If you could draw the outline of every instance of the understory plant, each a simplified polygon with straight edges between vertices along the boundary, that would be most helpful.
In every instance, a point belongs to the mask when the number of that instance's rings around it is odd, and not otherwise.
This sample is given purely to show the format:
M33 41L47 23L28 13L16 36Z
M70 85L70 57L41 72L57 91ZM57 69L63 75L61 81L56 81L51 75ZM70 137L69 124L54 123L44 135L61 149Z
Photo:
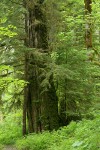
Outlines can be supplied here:
M22 149L29 150L66 150L99 150L100 148L100 128L100 117L97 113L97 117L92 120L88 120L84 119L84 120L77 122L79 123L73 122L72 122L67 126L63 127L56 131L50 132L45 132L37 134L31 134L18 140L17 139L16 146L18 150L24 150Z
M21 113L19 112L15 113L12 113L11 115L11 113L6 116L2 122L0 122L0 145L1 143L0 148L3 144L4 145L14 144L17 139L22 137L22 133L21 120Z

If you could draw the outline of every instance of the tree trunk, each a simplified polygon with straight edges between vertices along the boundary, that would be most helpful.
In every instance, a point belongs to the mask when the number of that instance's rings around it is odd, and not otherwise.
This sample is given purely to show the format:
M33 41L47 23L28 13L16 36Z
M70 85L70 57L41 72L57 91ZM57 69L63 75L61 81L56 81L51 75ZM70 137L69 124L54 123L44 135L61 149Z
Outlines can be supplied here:
M25 113L27 110L28 126L28 132L38 132L44 130L49 130L56 129L59 127L58 122L58 100L56 94L55 87L53 81L53 75L50 76L49 81L50 87L45 87L48 89L47 90L43 92L41 89L42 89L40 85L46 77L45 76L41 78L40 77L43 72L44 71L41 72L40 70L44 70L45 73L47 68L45 60L43 58L43 61L38 61L35 57L34 53L34 49L29 52L28 53L28 61L27 59L28 68L25 73L26 75L27 73L27 81L29 82L27 86L28 90L26 91L27 93L27 99L25 95L24 102L24 107L26 106L25 103L27 104L27 108L25 108L23 109L24 119L23 118L24 129L22 130L25 130ZM26 1L25 8L27 8L27 15L25 15L26 24L25 25L26 38L27 44L25 45L29 48L33 48L37 49L42 56L50 57L48 54L48 36L46 23L46 19L45 14L44 14L42 9L41 8L42 4L41 2L37 2L37 4L34 4L32 0L28 1Z
M85 9L86 23L86 28L85 37L85 41L87 49L92 48L92 24L91 20L92 22L91 18L92 6L91 8L92 0L84 0L85 5Z
M47 92L46 90L42 95L41 109L42 123L42 129L45 130L49 130L58 129L59 125L58 120L59 122L58 117L58 98L56 94L55 88L53 80L53 75L51 75L49 79L49 84L51 85L47 88Z
M29 87L25 86L24 91L24 96L23 109L23 135L26 135L27 131L26 130L26 121L27 117L26 119L27 107L27 100L28 92L28 88ZM27 81L27 68L28 70L27 65L27 56L25 54L25 67L24 71L25 77L25 81Z

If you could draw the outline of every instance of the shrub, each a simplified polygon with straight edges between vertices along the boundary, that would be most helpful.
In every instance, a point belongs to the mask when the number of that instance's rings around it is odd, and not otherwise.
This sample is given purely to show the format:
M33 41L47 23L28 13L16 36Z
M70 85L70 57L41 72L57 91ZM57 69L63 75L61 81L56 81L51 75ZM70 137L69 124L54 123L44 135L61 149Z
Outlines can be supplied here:
M49 132L45 132L37 134L31 134L21 139L17 140L16 145L18 149L19 150L24 150L22 149L29 150L99 150L100 146L100 142L99 144L100 138L100 133L99 135L100 129L100 117L98 117L92 120L85 120L85 119L77 123L75 122L71 122L70 125L61 128L57 131Z
M0 123L0 144L4 144L6 145L10 144L14 144L15 142L18 138L22 137L22 133L21 122L19 121L20 119L18 118L22 117L20 115L16 113L11 113L13 114L8 114L3 121L3 122Z

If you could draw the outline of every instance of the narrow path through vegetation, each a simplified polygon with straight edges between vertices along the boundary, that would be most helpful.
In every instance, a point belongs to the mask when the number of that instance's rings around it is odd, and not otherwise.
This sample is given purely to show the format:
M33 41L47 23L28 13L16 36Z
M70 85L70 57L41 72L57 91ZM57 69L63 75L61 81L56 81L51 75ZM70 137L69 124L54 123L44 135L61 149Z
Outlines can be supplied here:
M3 150L18 150L13 146L5 146Z

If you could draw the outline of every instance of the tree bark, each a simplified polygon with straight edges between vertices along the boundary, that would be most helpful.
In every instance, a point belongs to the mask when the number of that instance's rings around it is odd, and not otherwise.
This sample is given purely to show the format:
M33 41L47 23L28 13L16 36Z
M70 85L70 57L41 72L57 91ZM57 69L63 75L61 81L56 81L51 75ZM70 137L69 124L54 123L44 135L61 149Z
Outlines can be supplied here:
M38 61L35 57L34 53L34 49L32 51L28 52L28 59L27 61L28 69L24 71L27 76L27 81L29 82L27 86L27 90L25 94L25 96L27 92L27 98L26 96L24 97L23 122L23 132L24 134L26 129L25 120L26 120L25 115L27 112L28 126L28 132L38 132L44 130L51 130L56 129L59 127L58 120L58 99L56 94L55 87L53 81L53 75L50 76L49 81L50 87L45 87L48 89L47 90L43 92L41 87L40 85L46 77L45 76L41 78L40 77L43 72L39 70L44 70L45 73L47 67L46 63L47 63L43 58L43 61ZM27 15L25 15L25 19L26 21L25 25L26 39L26 47L31 48L35 48L43 57L45 56L49 58L48 51L49 53L48 44L48 35L46 21L46 17L41 8L43 1L38 1L35 5L32 0L28 1L26 0L25 8L27 9Z
M91 7L92 1L93 0L84 0L85 8L86 24L86 28L85 37L85 41L87 49L92 48L92 23L91 20L92 22L91 18L92 6Z

